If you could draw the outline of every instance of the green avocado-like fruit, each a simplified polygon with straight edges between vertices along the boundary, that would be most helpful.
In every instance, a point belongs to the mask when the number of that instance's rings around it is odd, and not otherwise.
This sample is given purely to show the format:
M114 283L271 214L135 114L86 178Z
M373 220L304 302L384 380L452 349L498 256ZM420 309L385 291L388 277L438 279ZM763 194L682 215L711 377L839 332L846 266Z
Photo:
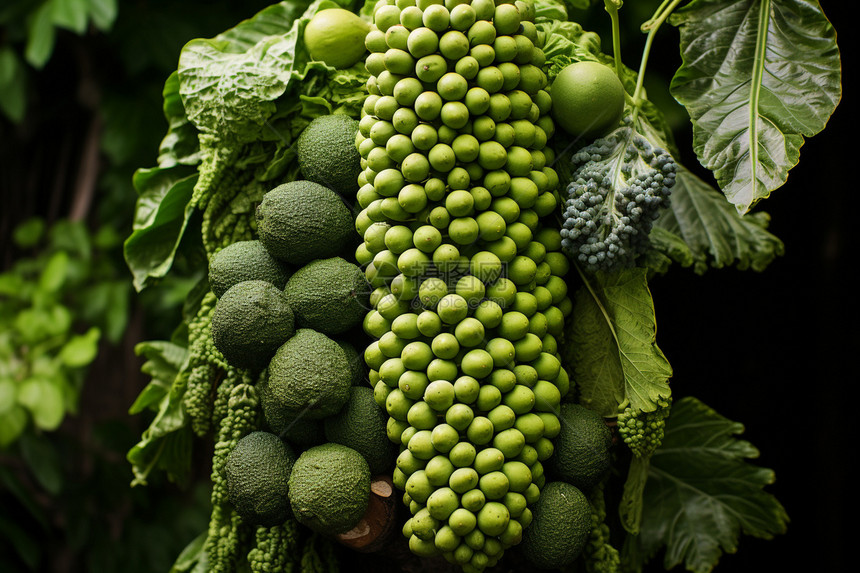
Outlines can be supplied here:
M328 335L335 335L343 333L361 323L369 306L370 287L362 269L340 257L334 257L326 259L319 259L311 262L296 271L286 284L284 291L290 304L296 315L298 326L313 329Z
M355 145L355 140L359 127L359 121L345 114L330 114L317 117L308 124L299 136L296 143L297 159L301 172L306 179L323 185L346 197L354 196L358 189L357 177L361 170L361 157Z
M284 522L291 514L288 493L288 481L296 456L291 447L283 442L277 435L262 431L255 431L240 439L228 457L225 466L225 477L230 501L243 521L251 525L270 527Z
M352 240L355 231L351 211L334 191L317 183L304 180L299 180L283 184L266 193L256 211L256 217L259 239L274 257L289 264L301 266L314 259L331 257L340 253Z
M618 125L623 115L625 99L625 90L614 71L610 68L600 63L592 61L582 61L568 65L560 71L551 85L552 115L556 122L571 136L593 139L606 134Z
M215 253L210 259L208 276L211 289L216 296L220 297L233 285L248 280L263 280L271 283L282 291L291 274L291 269L273 257L259 240L247 240L233 243Z
M341 340L335 340L343 350L350 365L350 371L352 375L352 386L359 386L363 384L367 375L365 362L363 357L356 349L353 345L348 342Z
M335 414L347 403L352 383L352 374L345 352L335 341L323 334L311 329L304 328L297 330L294 336L277 349L269 364L268 375L259 385L261 403L268 419L270 414L291 418L301 416L312 420L321 419Z
M352 448L360 453L368 463L372 475L387 473L393 466L396 454L395 444L389 440L386 433L387 413L375 402L373 390L366 386L354 386L350 391L349 401L338 413L324 420L325 437L328 441L341 444Z
M371 474L367 462L358 452L344 445L333 443L327 443L310 448L302 453L294 465L289 478L289 495L292 511L299 522L313 530L328 535L333 535L347 531L354 527L365 513L369 503Z
M592 529L591 508L585 495L576 487L564 482L550 482L545 484L536 503L532 509L532 522L523 534L521 548L526 558L536 566L543 569L557 569L567 566L579 556Z
M236 367L257 370L263 369L279 347L287 341L294 333L294 315L283 292L269 282L261 280L251 280L238 283L227 290L216 303L211 322L213 342L228 363Z
M554 454L549 461L550 470L556 478L576 486L581 489L587 489L597 484L606 476L610 466L611 433L599 413L577 404L566 403L561 405L559 415L561 429L555 440Z

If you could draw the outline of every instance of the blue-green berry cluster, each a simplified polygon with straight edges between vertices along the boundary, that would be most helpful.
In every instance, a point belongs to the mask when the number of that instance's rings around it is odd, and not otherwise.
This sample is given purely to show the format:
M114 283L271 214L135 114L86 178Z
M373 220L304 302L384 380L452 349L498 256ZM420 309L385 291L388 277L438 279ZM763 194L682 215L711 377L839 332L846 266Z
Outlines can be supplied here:
M565 204L563 229L561 230L563 249L570 257L590 271L610 271L632 265L636 257L646 249L652 224L666 205L675 181L676 165L671 155L665 150L652 144L627 124L576 152L571 159L572 179L568 186L568 198Z

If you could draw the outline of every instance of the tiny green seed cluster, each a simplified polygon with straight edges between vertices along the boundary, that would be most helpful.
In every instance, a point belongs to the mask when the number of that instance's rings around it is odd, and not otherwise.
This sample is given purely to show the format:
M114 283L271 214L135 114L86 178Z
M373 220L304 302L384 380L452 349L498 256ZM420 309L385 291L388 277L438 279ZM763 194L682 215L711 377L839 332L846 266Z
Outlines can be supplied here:
M355 254L373 290L363 329L375 339L364 352L377 402L386 408L388 437L401 448L392 477L412 515L402 530L413 553L424 556L440 554L466 571L480 571L495 564L506 549L520 542L545 479L542 463L550 457L560 426L556 413L570 383L558 356L558 341L571 306L563 276L570 269L553 216L558 206L558 176L550 166L554 156L546 144L553 131L541 40L534 24L534 7L528 2L496 3L492 0L381 0L374 10L374 27L367 36L369 82L356 142L361 158L356 226L363 239Z

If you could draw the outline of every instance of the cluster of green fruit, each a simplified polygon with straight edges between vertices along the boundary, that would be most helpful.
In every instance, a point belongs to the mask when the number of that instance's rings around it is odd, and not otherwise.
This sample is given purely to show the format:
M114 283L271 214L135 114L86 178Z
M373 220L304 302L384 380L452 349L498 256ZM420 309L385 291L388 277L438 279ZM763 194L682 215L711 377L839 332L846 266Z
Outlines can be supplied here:
M353 144L358 122L349 117L332 115L315 119L305 130L299 143L302 172L318 181L298 180L280 185L265 194L256 213L258 240L237 242L216 253L210 261L210 287L218 299L212 318L212 340L230 366L261 373L257 386L265 422L264 429L242 437L229 457L224 471L231 502L247 524L275 526L291 516L313 530L332 535L354 528L367 509L372 475L389 472L397 449L385 438L385 417L366 384L364 361L349 340L366 313L370 289L360 268L340 256L353 249L354 220L340 194L349 194L359 164ZM337 140L356 155L354 171L341 164L345 178L335 170L320 170L321 154L329 155Z
M557 414L571 384L558 356L558 341L571 306L564 277L569 268L552 215L558 204L558 176L550 166L555 154L545 145L553 130L541 38L533 24L534 8L528 2L383 0L374 9L374 28L366 36L368 91L355 143L362 157L356 226L364 239L355 256L373 290L363 329L375 339L364 352L377 401L388 412L387 435L401 449L392 477L412 515L402 529L414 554L442 556L469 572L495 565L506 549L520 543L546 479L543 464L551 457L561 426Z

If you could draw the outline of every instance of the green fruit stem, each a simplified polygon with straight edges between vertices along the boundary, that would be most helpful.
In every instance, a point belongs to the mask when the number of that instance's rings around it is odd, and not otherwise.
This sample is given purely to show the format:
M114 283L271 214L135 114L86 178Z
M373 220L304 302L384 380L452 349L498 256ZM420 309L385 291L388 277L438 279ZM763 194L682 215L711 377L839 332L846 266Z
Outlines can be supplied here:
M646 67L655 35L661 26L682 0L664 0L657 9L652 17L642 25L641 29L648 32L645 45L643 51L638 74L636 86L632 98L632 102L634 109L634 120L641 104L640 96L642 89ZM616 65L620 65L618 55L616 52ZM613 42L615 42L616 32L613 27ZM608 6L611 0L605 0Z

